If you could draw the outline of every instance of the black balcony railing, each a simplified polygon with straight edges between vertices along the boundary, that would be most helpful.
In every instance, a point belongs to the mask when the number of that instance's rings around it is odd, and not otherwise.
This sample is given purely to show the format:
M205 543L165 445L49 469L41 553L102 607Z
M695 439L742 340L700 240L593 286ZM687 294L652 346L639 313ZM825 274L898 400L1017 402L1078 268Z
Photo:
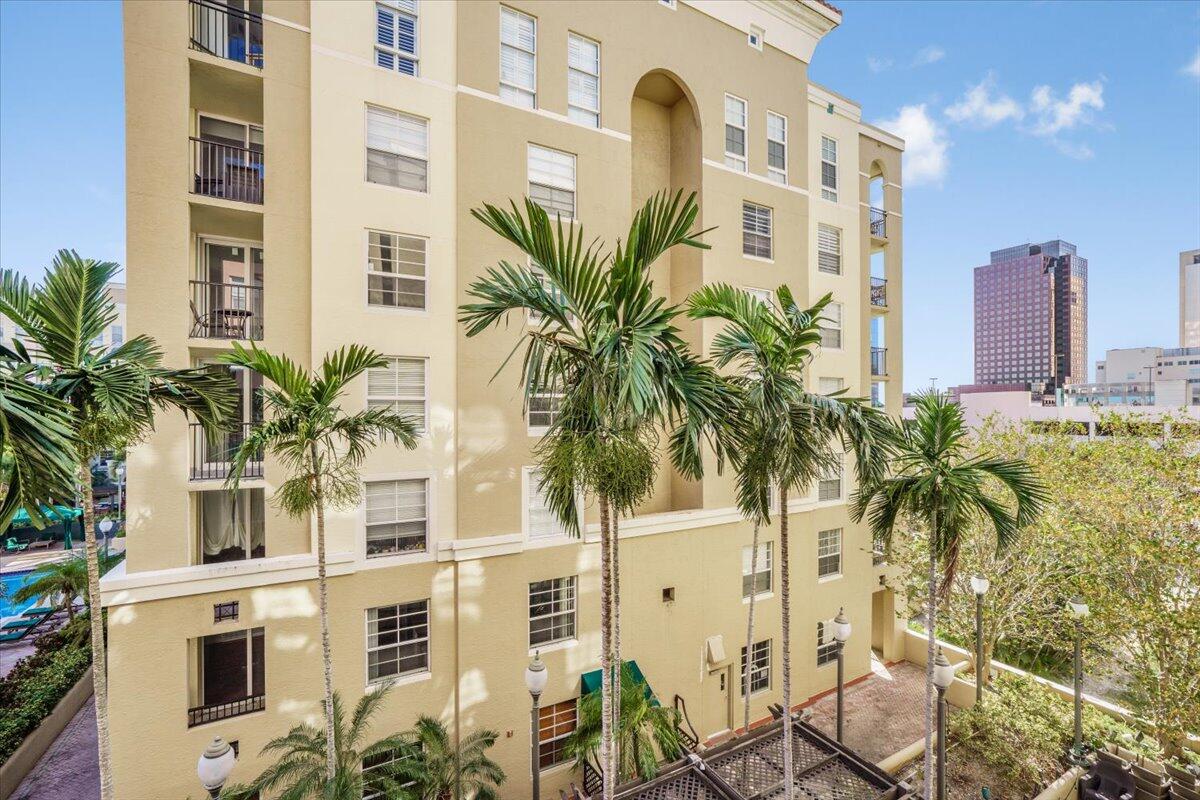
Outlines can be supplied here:
M263 203L265 166L263 152L240 146L215 142L191 137L193 176L192 193L242 202L259 204Z
M263 65L263 28L261 15L231 7L218 0L188 0L191 15L190 44L192 49L218 57L249 65L261 69Z
M883 239L887 238L887 212L882 209L870 207L870 232L873 237Z
M223 480L228 477L232 466L233 457L256 423L242 423L236 431L218 431L214 433L208 433L200 423L190 423L192 450L190 480ZM262 454L258 453L255 458L248 461L242 475L246 478L259 478L263 476Z
M259 285L197 281L190 281L191 338L261 340L264 334L263 297L263 287Z
M256 695L224 703L200 706L188 709L188 728L242 715L264 710L266 706L265 701L265 695Z
M870 280L870 302L872 306L879 307L887 307L887 279L872 276Z
M887 376L886 359L887 348L871 347L871 376Z

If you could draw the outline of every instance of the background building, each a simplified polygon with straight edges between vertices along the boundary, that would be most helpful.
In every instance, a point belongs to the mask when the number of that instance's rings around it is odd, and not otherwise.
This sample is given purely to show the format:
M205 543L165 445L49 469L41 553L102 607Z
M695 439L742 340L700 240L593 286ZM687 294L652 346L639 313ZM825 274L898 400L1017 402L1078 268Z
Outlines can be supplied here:
M1184 348L1193 347L1200 347L1200 249L1180 252L1180 338L1179 345Z
M117 318L107 326L101 336L97 337L96 344L106 346L110 349L124 343L126 336L126 310L125 283L110 282L106 287L109 294L116 304ZM5 345L10 346L13 339L17 339L28 346L30 341L23 331L15 323L2 313L0 313L0 339Z

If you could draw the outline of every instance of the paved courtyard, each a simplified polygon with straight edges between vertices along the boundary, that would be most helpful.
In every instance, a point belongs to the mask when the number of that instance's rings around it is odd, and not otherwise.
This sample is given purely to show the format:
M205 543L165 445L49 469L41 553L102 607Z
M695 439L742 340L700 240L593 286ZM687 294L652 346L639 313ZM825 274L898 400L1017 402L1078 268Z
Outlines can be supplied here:
M11 796L9 800L99 800L100 796L96 722L94 700L89 700L70 722Z

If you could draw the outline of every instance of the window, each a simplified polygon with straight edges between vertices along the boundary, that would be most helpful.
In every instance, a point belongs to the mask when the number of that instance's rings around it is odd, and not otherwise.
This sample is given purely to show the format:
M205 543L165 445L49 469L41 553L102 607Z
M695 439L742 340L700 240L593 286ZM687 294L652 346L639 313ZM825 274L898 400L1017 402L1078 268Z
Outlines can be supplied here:
M368 255L367 262L368 284L368 304L372 306L407 309L425 309L427 300L426 292L427 284L426 266L427 244L425 239L406 235L370 230L368 234Z
M757 26L751 26L747 38L748 44L755 49L762 50L763 44L764 31Z
M823 471L818 483L818 501L829 501L840 500L842 493L842 465L838 463Z
M836 203L838 199L837 188L837 141L828 137L821 136L821 176L822 198Z
M532 200L546 210L551 218L560 216L569 220L575 218L575 196L576 160L575 155L531 144L528 147L528 165L529 195Z
M428 191L428 124L426 120L381 107L367 106L367 181L420 192Z
M428 599L368 609L366 613L367 633L367 676L368 684L402 676L429 671L429 628Z
M531 258L527 260L529 269L546 290L549 295L562 305L566 305L566 299L560 288L551 282L542 269L534 264ZM528 310L528 319L531 324L540 325L543 321L544 317L539 311ZM574 315L568 315L573 321Z
M528 429L531 435L540 435L544 433L554 424L561 409L563 393L554 391L544 391L531 394L529 402L527 413Z
M576 576L565 577L529 583L529 638L531 647L574 639L576 634Z
M749 669L750 694L754 694L770 688L770 658L771 640L767 640L753 643L748 665L746 646L741 648L741 675L740 688L744 693L746 683L747 669Z
M821 340L821 347L833 349L842 349L842 313L843 309L841 303L832 302L824 309L820 326Z
M871 407L880 409L885 408L886 404L885 384L881 382L872 382L871 387Z
M836 576L842 574L842 528L819 531L818 537L818 578Z
M835 377L820 377L818 380L818 390L820 394L827 395L833 394L840 391L844 388L844 379Z
M500 25L500 78L499 95L502 100L526 108L536 108L536 19L502 5Z
M378 0L376 7L376 32L375 59L378 66L404 74L414 76L418 75L417 28L418 0Z
M836 275L842 273L841 250L841 229L825 224L818 224L817 236L818 266L819 271Z
M568 115L570 119L594 127L600 126L600 47L599 43L571 32L568 36Z
M541 488L542 471L532 468L525 468L526 537L530 540L539 540L559 537L566 535L566 531L555 513L549 508L544 494Z
M265 557L265 493L263 489L240 489L236 492L221 490L197 492L194 496L196 520L198 564L211 564Z
M745 287L744 291L750 296L769 306L773 305L774 298L773 294L770 290L751 287Z
M659 3L673 10L677 9L676 8L676 0L659 0Z
M746 131L746 101L728 94L725 97L725 165L742 172L747 172Z
M386 800L387 796L384 789L377 791L373 785L370 773L396 763L415 758L420 749L419 745L411 749L397 749L385 751L362 761L362 769L364 782L362 800ZM408 781L400 784L404 787L411 787L415 785L415 781Z
M386 366L368 370L367 381L367 408L386 408L415 420L421 433L426 429L426 360L421 358L389 357Z
M773 112L767 112L767 151L768 165L767 174L770 179L785 184L787 183L787 117Z
M123 331L123 326L113 324L110 329L111 333L111 347L114 348L118 347L124 342Z
M817 622L817 654L816 661L818 667L835 662L837 658L837 643L833 636L833 621Z
M744 255L767 259L772 259L772 209L749 202L743 202L743 251Z
M402 480L369 482L365 484L366 530L366 554L367 558L427 551L428 522L427 511L428 479L408 479Z
M567 738L577 727L577 699L572 699L539 708L538 730L539 744L539 769L543 770L573 760L566 752L565 746Z
M757 563L753 565L757 570L752 574L752 546L742 547L742 598L749 598L753 589L754 594L759 595L772 591L772 579L773 571L771 542L758 544Z

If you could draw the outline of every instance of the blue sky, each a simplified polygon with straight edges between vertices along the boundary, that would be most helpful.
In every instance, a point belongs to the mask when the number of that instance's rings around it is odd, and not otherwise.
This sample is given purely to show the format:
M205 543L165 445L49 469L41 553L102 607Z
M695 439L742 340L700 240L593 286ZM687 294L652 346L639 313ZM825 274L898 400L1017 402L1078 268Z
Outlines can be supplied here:
M917 2L837 0L845 12L844 23L818 46L810 72L812 79L861 103L865 119L898 129L909 141L905 180L905 385L909 389L925 386L933 376L943 386L972 381L972 268L987 261L989 250L1016 243L1061 238L1074 242L1090 263L1089 362L1109 347L1177 344L1177 253L1200 245L1200 2ZM87 256L124 261L124 136L120 8L116 3L52 3L0 1L0 264L38 275L55 249L69 245ZM54 58L47 58L45 32L54 30Z

